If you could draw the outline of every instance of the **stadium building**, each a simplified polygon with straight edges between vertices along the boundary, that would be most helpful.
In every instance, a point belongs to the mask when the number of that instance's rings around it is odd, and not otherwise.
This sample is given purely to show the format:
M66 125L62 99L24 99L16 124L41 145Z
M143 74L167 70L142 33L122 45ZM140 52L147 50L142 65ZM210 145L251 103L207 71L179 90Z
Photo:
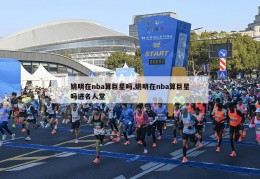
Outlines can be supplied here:
M114 51L123 51L129 54L134 54L138 41L137 39L112 30L104 27L94 22L83 20L64 20L33 27L6 37L0 38L0 58L15 58L21 61L23 65L28 72L33 73L38 67L40 63L50 72L54 74L57 73L67 73L71 76L80 75L88 75L91 69L79 62L85 62L102 67L104 66L104 62Z

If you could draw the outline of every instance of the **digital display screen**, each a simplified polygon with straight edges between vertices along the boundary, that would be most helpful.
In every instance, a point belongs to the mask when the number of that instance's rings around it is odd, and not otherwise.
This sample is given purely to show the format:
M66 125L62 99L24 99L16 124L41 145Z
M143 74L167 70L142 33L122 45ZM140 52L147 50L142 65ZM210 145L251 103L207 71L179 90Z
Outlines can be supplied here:
M149 59L149 65L160 65L165 64L165 59Z

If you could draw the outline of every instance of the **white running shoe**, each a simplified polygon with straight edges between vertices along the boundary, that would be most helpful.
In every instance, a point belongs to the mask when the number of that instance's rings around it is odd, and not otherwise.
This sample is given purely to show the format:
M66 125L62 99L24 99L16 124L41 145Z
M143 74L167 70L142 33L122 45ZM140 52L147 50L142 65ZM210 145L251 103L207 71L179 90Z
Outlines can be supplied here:
M2 134L2 141L6 140L6 136L7 137L5 133L3 136Z
M79 141L77 138L75 142L76 144L80 142Z
M50 127L50 126L49 122L45 127L46 128Z
M24 139L27 141L31 141L31 138L29 136Z
M42 128L46 127L44 125L44 121L41 121L40 123Z
M143 153L146 154L148 153L148 150L145 148Z
M15 134L12 134L11 136L12 140L15 140Z

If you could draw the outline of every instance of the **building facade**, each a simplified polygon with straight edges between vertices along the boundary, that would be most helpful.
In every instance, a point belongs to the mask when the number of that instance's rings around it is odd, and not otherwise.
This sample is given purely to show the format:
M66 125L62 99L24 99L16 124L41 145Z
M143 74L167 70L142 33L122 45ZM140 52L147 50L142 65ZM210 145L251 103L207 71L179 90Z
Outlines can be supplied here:
M164 12L160 13L149 14L141 15L134 15L133 18L133 24L129 25L129 35L133 37L138 38L137 24L143 19L148 17L155 16L166 16L171 17L177 19L178 17L176 13L172 12Z
M15 50L20 51L46 53L63 55L71 57L75 61L79 62L81 61L89 63L93 65L104 66L104 62L113 52L118 51L123 51L129 54L134 54L136 49L136 44L138 44L138 40L134 38L115 31L102 26L94 22L83 20L63 20L55 22L33 27L6 37L0 38L0 50Z
M258 13L255 17L255 19L253 23L248 24L248 28L244 31L241 32L242 34L251 36L254 40L259 41L260 41L260 5L258 8Z

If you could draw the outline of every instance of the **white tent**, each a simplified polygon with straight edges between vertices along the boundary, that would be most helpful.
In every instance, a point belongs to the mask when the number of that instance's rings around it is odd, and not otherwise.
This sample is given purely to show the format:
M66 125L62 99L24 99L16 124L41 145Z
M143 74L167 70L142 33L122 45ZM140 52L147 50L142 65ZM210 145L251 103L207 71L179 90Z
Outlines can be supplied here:
M115 71L107 69L108 68L105 68L94 65L84 62L78 62L87 68L91 70L89 71L93 71L92 72L101 74L104 73L102 74L107 73L115 73ZM87 75L89 75L88 73Z
M56 81L59 87L61 86L61 79L60 79L57 77L56 77L50 73L40 64L38 68L33 74L32 76L36 78L38 78L41 80L33 85L35 85L43 87L49 87L50 81Z
M36 77L35 77L32 75L21 65L21 79L22 87L24 88L26 84L27 81L32 81L34 84L35 81L39 81L40 79Z

